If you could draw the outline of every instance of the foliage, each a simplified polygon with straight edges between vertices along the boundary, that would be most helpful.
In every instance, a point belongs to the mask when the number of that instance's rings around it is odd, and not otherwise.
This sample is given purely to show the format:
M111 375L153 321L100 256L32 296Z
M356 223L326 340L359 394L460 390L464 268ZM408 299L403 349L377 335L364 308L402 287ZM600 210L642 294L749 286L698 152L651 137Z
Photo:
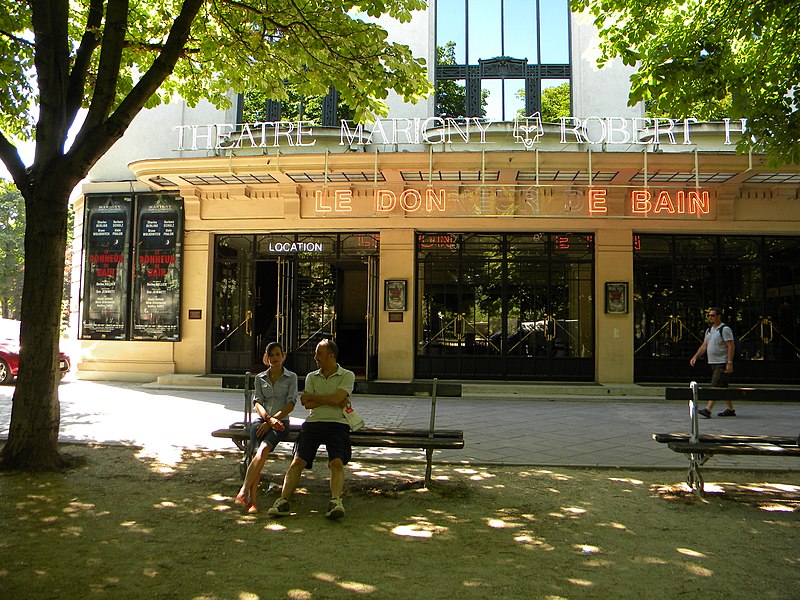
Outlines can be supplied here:
M545 88L542 93L541 104L541 116L543 122L557 122L559 118L571 115L571 93L569 81L556 86Z
M285 89L287 97L281 104L281 120L293 121L298 120L311 121L317 123L322 123L322 116L324 95L318 95L306 97L299 93L295 85L287 85ZM268 101L274 99L264 92L245 92L243 100L243 111L242 122L260 122L269 120L266 111ZM337 120L353 120L356 113L346 105L339 103L337 110Z
M540 113L542 122L551 123L558 122L561 117L571 116L571 91L569 81L557 86L548 87L543 90L541 100L541 109ZM525 117L525 112L523 108L517 111L517 117ZM517 94L518 98L524 99L524 90L520 90Z
M440 117L460 118L474 116L485 117L489 94L489 90L481 90L480 109L480 115L466 115L466 88L464 83L454 80L447 80L441 79L437 82L436 101L436 115ZM441 65L456 65L456 42L449 41L443 46L436 46L436 64Z
M286 101L286 81L305 97L324 95L332 86L338 90L342 102L352 108L358 122L387 112L385 100L391 90L410 103L431 93L423 59L414 58L408 46L389 41L387 32L371 20L385 14L404 23L425 6L424 0L303 0L31 0L27 2L0 0L0 70L3 74L4 93L0 95L0 155L25 202L25 268L21 306L21 366L14 397L8 440L0 455L0 467L30 470L62 468L66 464L57 447L59 422L57 362L58 338L63 295L70 192L124 133L137 113L180 95L192 107L205 98L220 108L230 106L232 92L255 91ZM36 140L34 164L24 166L14 142ZM86 115L71 145L67 146L67 135L82 107Z
M24 202L22 196L10 182L0 180L0 243L0 316L7 318L19 319L20 313L20 297L22 289L24 254L24 237L25 221Z
M157 92L145 101L149 108L178 95L193 105L205 97L223 108L230 104L229 92L261 91L278 100L288 99L283 82L290 81L301 95L324 95L332 85L337 88L346 104L354 108L358 121L387 111L383 101L392 89L409 102L418 100L429 91L425 75L424 60L413 57L408 46L389 42L385 30L360 18L356 8L373 17L384 12L403 22L410 20L412 11L425 7L422 0L375 0L365 3L338 1L250 0L246 2L187 0L132 0L126 12L120 0L68 2L61 0L57 4L69 7L68 38L56 41L71 48L61 74L80 86L68 100L87 108L94 97L95 84L101 83L108 112L119 108L127 95L146 78L147 71L157 67L177 17L194 2L197 6L185 46L176 50L180 58ZM0 33L0 53L0 60L8 93L0 96L0 129L3 133L31 138L35 128L36 111L32 107L42 104L35 78L28 77L36 69L34 54L39 46L31 33L32 7L40 3L0 2ZM124 38L116 40L116 60L101 63L99 52L113 14L117 15Z
M600 33L601 65L618 56L627 65L636 66L637 70L631 78L630 104L647 101L651 113L680 117L717 118L720 102L730 97L730 118L748 118L748 128L752 137L743 136L738 149L765 153L771 162L800 162L800 39L800 24L794 3L781 0L572 0L572 10L589 10Z

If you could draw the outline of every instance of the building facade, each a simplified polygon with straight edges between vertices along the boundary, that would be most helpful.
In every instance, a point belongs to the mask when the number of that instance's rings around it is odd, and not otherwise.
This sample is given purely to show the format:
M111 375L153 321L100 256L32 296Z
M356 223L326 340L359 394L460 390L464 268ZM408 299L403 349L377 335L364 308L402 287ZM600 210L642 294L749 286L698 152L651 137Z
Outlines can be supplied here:
M733 146L747 124L735 120L713 123L647 118L641 106L627 107L629 69L615 63L598 71L594 30L560 0L440 1L405 25L383 22L388 31L428 60L436 95L413 107L391 96L389 117L360 125L341 119L346 112L332 91L311 123L301 107L268 103L255 115L242 97L227 111L173 104L141 114L121 142L96 167L77 202L77 318L81 348L78 377L149 379L168 373L238 373L258 367L266 342L280 339L289 351L289 366L302 374L313 368L314 345L323 337L335 337L341 349L340 362L365 379L402 380L440 378L514 381L663 382L708 377L687 364L705 334L705 309L720 305L737 335L736 380L742 382L798 383L800 354L800 169L767 166L761 156L736 155Z

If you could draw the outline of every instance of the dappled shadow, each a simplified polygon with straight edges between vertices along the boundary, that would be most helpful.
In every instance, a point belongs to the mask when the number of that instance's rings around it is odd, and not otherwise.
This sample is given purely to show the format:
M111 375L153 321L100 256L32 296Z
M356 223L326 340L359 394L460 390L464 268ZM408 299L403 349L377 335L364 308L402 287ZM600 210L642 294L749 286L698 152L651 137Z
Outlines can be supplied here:
M305 473L291 502L292 516L278 519L245 512L232 501L241 484L231 453L185 451L176 462L164 463L134 447L69 447L86 458L87 465L68 474L0 474L0 595L4 597L183 598L260 600L370 597L543 598L633 598L703 594L710 597L789 598L796 587L798 528L795 514L767 510L755 503L710 496L711 506L665 492L676 474L597 469L481 467L465 465L437 465L431 486L424 487L424 464L354 460L348 467L344 499L347 515L339 522L323 518L329 494L328 472L323 459ZM800 474L764 474L760 484L748 473L720 485L730 495L752 494L764 501L796 502ZM288 459L275 456L267 462L259 505L268 507L277 497ZM744 572L770 572L769 579L737 577ZM768 545L769 553L754 553L749 549Z
M728 481L710 482L706 481L704 487L704 496L695 495L686 483L669 484L653 486L653 490L663 499L690 504L717 502L730 502L746 504L768 512L800 512L800 486L774 482L761 482L739 483Z

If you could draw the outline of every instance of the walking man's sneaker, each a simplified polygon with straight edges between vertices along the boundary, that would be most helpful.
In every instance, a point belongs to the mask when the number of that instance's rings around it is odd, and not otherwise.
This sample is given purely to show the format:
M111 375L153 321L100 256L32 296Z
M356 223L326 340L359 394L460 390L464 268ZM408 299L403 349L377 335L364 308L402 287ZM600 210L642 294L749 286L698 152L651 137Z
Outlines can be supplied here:
M700 409L697 411L699 415L703 416L705 418L711 418L711 412L706 408L702 408L704 409Z
M326 518L333 519L339 519L345 515L345 510L341 498L334 498L330 500L327 508L327 512L325 514Z
M288 501L282 497L279 497L271 508L269 508L267 512L268 516L274 517L281 516L286 516L291 514L290 509L290 505Z
M718 416L723 417L733 417L737 416L735 410L731 409L727 409L723 411L718 413Z

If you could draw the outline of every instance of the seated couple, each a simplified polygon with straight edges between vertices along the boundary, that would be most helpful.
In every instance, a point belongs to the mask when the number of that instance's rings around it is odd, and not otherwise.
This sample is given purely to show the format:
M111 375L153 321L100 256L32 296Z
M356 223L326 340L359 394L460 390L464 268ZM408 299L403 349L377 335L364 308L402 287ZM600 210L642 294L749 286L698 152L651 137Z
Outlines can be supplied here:
M334 519L341 518L345 513L341 498L344 485L344 467L351 457L350 429L343 412L353 391L355 379L354 373L337 364L338 348L333 340L323 339L316 347L314 358L319 369L306 375L305 390L299 395L301 404L311 412L303 424L294 448L293 459L284 479L281 495L267 513L270 517L291 515L289 500L299 482L303 469L310 469L320 445L325 444L328 454L331 498L324 516ZM251 426L250 437L251 448L256 450L236 499L249 513L257 513L257 494L262 470L269 454L288 434L289 415L295 407L298 394L297 375L283 367L286 354L280 343L272 342L266 348L263 362L270 367L255 377L254 409L258 415Z

